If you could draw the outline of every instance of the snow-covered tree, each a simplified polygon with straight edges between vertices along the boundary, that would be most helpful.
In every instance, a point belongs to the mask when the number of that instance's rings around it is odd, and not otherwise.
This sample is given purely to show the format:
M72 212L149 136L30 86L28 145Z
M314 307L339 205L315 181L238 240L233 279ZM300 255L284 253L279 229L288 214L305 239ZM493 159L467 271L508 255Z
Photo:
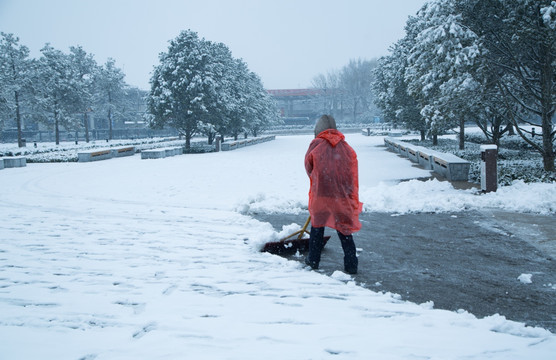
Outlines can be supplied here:
M233 78L231 90L231 95L230 99L232 104L228 118L227 127L230 135L237 139L240 133L246 133L248 124L255 116L254 88L252 87L256 86L255 79L251 75L246 63L240 59L236 59L233 69Z
M78 111L75 115L83 118L83 125L85 133L86 142L89 142L88 113L92 111L94 92L94 79L97 73L98 67L93 55L88 53L80 46L70 47L69 60L72 68L73 76L75 80L75 87L78 104L76 104ZM78 119L74 122L76 126L75 131L82 127Z
M219 67L212 57L210 49L211 44L207 41L199 38L196 32L188 30L180 33L178 37L171 41L168 52L160 54L160 64L155 67L151 81L151 89L148 101L148 110L152 116L151 124L156 127L161 127L167 124L177 129L186 138L186 148L189 149L192 136L198 132L200 122L206 120L212 109L218 103L217 92L217 86L219 79Z
M108 132L108 138L113 139L114 115L118 113L118 109L123 108L127 86L124 80L125 74L117 67L114 59L109 58L103 66L97 70L95 81L95 88L96 86L95 98L96 106L94 111L100 116L105 116Z
M542 155L545 170L554 171L555 152L554 145L556 132L553 121L556 108L556 33L555 28L556 10L556 2L548 0L468 0L464 2L467 12L466 20L476 33L481 36L488 50L487 59L493 71L499 73L498 85L504 96L502 104L519 134ZM542 143L533 140L528 126L540 124L542 131Z
M42 121L50 125L54 125L55 132L56 144L58 145L60 141L59 127L62 126L67 129L76 129L78 120L73 115L77 113L82 113L79 85L76 79L70 56L67 55L47 44L41 51L42 55L39 60L39 71L37 72L35 81L40 85L36 87L36 100L40 110L37 114Z
M272 104L265 96L261 95L263 91L260 79L250 71L243 60L233 58L229 49L223 43L215 43L200 38L194 31L184 31L175 39L170 42L168 52L160 55L160 64L155 68L151 81L151 89L148 100L148 110L151 115L151 124L155 127L170 125L186 137L186 148L190 148L190 140L193 135L202 132L208 137L210 143L216 134L230 135L236 138L252 128L259 132L263 123L257 116L270 114Z
M377 68L374 71L375 80L372 86L375 96L375 102L382 111L387 120L397 124L403 124L409 128L420 132L421 140L425 139L427 125L423 117L420 112L421 109L416 99L407 92L407 85L404 75L408 56L409 48L407 45L407 37L397 42L391 49L391 54L379 59Z
M11 119L15 119L17 130L19 147L23 147L22 130L22 109L26 96L26 88L29 84L29 72L30 68L29 51L27 47L19 44L19 39L12 34L0 33L0 127L1 129L5 118Z
M475 103L474 95L477 91L479 84L473 76L478 64L483 49L480 37L462 23L462 16L456 12L455 0L435 0L424 5L417 15L417 21L413 22L414 30L417 34L409 56L405 74L409 93L420 100L423 107L421 113L427 120L432 133L437 134L458 124L460 131L460 150L464 145L464 124Z
M255 137L270 126L279 123L278 113L274 101L264 88L262 82L257 74L250 72L249 77L250 88L249 92L251 97L249 101L251 110L246 126L248 131Z
M241 60L233 58L228 47L221 43L213 44L210 48L217 73L217 79L215 95L216 100L214 106L210 108L210 116L205 119L205 127L209 127L209 131L205 133L211 143L211 133L215 134L220 134L223 138L227 135L232 135L236 140L238 136L244 129L245 119L242 113L248 105L245 100L245 96L247 95L246 80L247 65Z

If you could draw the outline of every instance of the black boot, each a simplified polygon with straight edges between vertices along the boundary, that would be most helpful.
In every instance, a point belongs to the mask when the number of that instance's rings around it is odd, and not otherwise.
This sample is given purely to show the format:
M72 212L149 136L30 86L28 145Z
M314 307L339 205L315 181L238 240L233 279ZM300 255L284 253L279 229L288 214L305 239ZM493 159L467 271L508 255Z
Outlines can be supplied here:
M309 253L305 259L305 263L315 270L319 268L320 259L323 246L324 227L317 228L311 227L310 237L309 244Z
M356 249L354 241L352 235L345 235L339 232L338 231L338 236L339 236L344 253L344 268L346 273L351 274L357 274L358 264L358 260L356 254Z

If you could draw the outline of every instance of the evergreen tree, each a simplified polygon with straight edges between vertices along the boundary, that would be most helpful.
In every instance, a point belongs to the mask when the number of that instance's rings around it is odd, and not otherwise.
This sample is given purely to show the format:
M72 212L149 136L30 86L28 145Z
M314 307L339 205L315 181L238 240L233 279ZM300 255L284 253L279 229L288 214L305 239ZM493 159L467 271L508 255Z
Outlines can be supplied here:
M40 111L37 115L43 122L54 126L56 142L58 146L60 142L60 125L67 129L74 129L77 127L76 120L73 114L82 112L79 86L74 75L71 61L69 56L47 44L41 51L42 55L39 61L39 69L36 81L40 84L37 87L36 98Z
M30 60L28 59L29 51L27 47L19 44L19 39L12 34L0 33L0 127L1 129L5 118L15 118L19 147L23 147L22 130L22 108L26 98L26 88L30 85L29 78Z
M237 101L237 93L236 88L241 85L236 75L236 63L228 47L224 44L207 42L209 46L207 50L211 55L212 66L214 74L214 90L211 97L213 99L212 106L207 108L207 115L201 118L199 125L202 133L207 136L210 145L218 133L223 138L230 133L231 119L235 116L237 116L236 111L238 106Z
M105 115L106 125L108 129L108 139L113 139L114 116L119 113L118 110L122 108L125 102L125 98L127 86L124 80L125 74L116 65L114 59L109 58L103 66L97 70L95 79L96 95L96 111L101 116Z
M270 126L279 123L277 108L273 100L264 88L262 83L258 75L250 71L249 75L250 91L249 89L250 99L249 101L251 110L249 114L246 126L248 131L254 136L256 137L264 130Z
M497 84L503 97L504 110L523 139L539 152L543 158L544 170L554 171L555 152L554 145L556 132L553 121L556 108L556 2L548 0L467 0L460 2L466 24L481 36L488 51L486 58L492 71L498 73ZM537 125L538 120L542 129L542 144L532 140L530 131L526 125Z
M379 59L377 68L374 70L375 80L372 86L375 96L375 101L378 107L381 108L384 115L389 121L399 125L403 124L410 129L420 132L421 140L425 139L427 125L420 113L421 109L415 98L408 93L407 86L404 76L409 49L406 45L407 39L402 39L391 48L391 55Z
M482 45L478 36L468 28L462 25L462 15L455 12L455 0L437 0L426 4L417 14L417 20L413 24L417 33L405 73L409 93L420 98L423 107L421 112L428 122L433 134L438 134L458 124L460 131L460 149L464 148L464 125L474 103L473 99L480 84L473 76L476 67L482 51Z
M86 142L89 142L89 134L88 113L92 111L94 91L94 79L96 75L98 66L92 54L88 54L80 45L76 47L70 47L70 52L69 59L72 69L73 75L75 79L75 88L77 92L76 94L78 103L76 104L78 111L77 116L82 116L83 120L82 124L84 128ZM82 127L79 120L77 120L73 123L76 125L75 131Z
M259 78L249 71L247 65L242 60L233 58L228 48L223 43L214 43L198 37L197 33L189 30L181 32L179 36L170 42L168 52L160 55L160 64L155 68L151 81L151 87L148 102L151 126L159 128L169 124L186 137L186 149L190 149L190 140L196 133L205 133L210 144L218 132L223 136L230 135L237 139L241 133L245 133L252 128L260 131L264 122L257 116L268 116L272 105L265 93Z
M177 129L186 138L186 149L190 148L190 140L199 130L200 121L206 119L211 105L218 102L212 97L216 92L216 84L218 80L213 72L213 60L210 55L209 42L199 38L197 33L188 30L181 32L179 36L170 42L168 52L160 54L160 63L154 70L151 80L151 89L148 101L148 110L151 115L151 126L156 127L162 127L167 124Z

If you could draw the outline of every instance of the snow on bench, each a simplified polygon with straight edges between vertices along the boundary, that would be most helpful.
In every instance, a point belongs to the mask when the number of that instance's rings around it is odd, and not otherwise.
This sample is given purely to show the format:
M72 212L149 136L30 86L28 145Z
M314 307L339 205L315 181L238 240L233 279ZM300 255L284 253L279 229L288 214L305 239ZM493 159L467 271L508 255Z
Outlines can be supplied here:
M141 159L157 159L169 157L183 154L183 147L169 147L165 148L160 148L147 150L143 150L141 153Z
M104 149L95 149L82 151L78 152L78 162L86 162L102 160L109 159L116 157L130 156L135 154L135 147L131 146L116 148Z
M112 153L110 149L96 149L94 150L82 151L78 152L78 162L87 162L108 159L112 158Z
M10 168L25 167L26 165L26 157L20 156L14 156L10 157L3 157L1 162L0 169L6 168Z
M446 178L451 181L468 181L470 167L470 163L466 160L460 158L452 154L444 153L439 152L388 137L384 137L384 142L388 149L394 151L416 163L428 170L432 170L436 173Z
M115 157L131 156L135 154L135 147L133 146L127 146L129 147L124 147L115 149L115 154L114 152Z
M442 153L438 153L433 155L433 159L432 163L433 167L433 171L445 177L451 181L468 181L470 166L469 162L456 156L452 154Z
M230 141L221 143L221 150L224 151L228 151L235 150L235 149L243 147L257 144L268 141L275 140L275 136L273 135L271 136L267 136L248 139L234 141Z

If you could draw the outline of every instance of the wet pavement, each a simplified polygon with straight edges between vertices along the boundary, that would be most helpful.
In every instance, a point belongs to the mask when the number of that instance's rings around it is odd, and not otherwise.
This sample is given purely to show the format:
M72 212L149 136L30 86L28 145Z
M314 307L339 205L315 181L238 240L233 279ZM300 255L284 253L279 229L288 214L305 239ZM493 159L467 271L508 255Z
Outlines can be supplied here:
M425 213L397 215L386 213L361 213L360 218L363 225L362 230L354 235L359 257L359 273L353 277L357 283L374 291L396 293L406 300L417 303L433 301L435 308L457 311L462 308L480 318L495 314L533 326L540 326L556 333L556 215L523 214L489 209L488 210L447 213ZM343 270L343 252L335 231L327 228L325 235L332 235L323 252L319 272L329 275L338 270ZM261 221L270 222L279 232L283 225L294 223L303 224L308 214L291 215L285 214L261 214L252 216ZM524 283L517 278L524 274L531 274L531 283ZM292 255L290 259L303 262L303 257Z

